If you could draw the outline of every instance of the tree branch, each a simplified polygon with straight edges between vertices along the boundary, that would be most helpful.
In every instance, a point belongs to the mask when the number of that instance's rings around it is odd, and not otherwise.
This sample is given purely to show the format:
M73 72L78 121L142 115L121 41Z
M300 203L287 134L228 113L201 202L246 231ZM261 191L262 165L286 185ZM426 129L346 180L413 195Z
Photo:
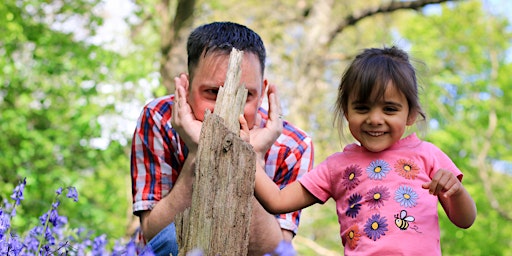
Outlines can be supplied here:
M335 37L347 27L355 24L368 17L381 13L390 13L402 9L408 9L417 10L427 5L432 4L438 4L443 2L454 1L458 0L419 0L417 1L392 1L386 4L373 8L368 8L361 11L349 15L339 23L337 27L332 31L330 32L330 36L329 43L333 41Z

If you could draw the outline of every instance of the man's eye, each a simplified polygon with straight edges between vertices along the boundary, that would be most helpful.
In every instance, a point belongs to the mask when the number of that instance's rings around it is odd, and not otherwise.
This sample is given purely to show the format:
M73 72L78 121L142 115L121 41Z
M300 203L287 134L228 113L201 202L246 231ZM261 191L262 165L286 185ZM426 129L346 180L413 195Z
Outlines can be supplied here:
M207 92L205 93L217 95L219 90L217 89L209 89L205 91Z

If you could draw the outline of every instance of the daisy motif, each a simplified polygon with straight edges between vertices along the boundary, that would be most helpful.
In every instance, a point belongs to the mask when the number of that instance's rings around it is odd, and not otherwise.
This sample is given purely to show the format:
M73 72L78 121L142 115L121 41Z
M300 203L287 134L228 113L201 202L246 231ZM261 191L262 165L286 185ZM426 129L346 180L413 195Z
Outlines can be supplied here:
M360 208L361 210L361 205L359 202L361 201L362 197L362 196L356 193L356 194L351 195L349 199L348 200L348 207L346 211L346 216L348 216L352 218L355 218L359 212Z
M376 215L372 215L372 217L368 219L364 227L364 231L369 238L375 241L381 237L382 236L384 236L386 231L388 231L387 226L388 226L386 217L381 217L380 214L374 214Z
M359 228L357 225L353 225L353 226L349 228L349 230L345 233L344 237L346 242L346 246L347 246L352 249L355 249L360 238L362 236L360 232L359 233Z
M387 187L382 186L378 186L370 189L366 194L365 198L365 202L368 202L370 208L372 209L376 209L384 205L384 201L386 201L390 198L390 194Z
M400 175L407 179L415 179L416 177L419 173L420 168L412 161L410 160L400 159L394 164L395 169L398 173Z
M354 188L358 185L360 181L359 178L362 174L362 172L361 168L357 165L349 165L344 171L342 179L342 185L348 190L350 190Z
M366 171L370 179L377 180L382 180L387 174L391 169L390 165L385 161L383 160L374 160L376 161L372 161L366 169Z
M395 201L397 201L403 207L410 208L416 206L418 197L420 197L418 195L411 187L407 186L400 186L395 192Z

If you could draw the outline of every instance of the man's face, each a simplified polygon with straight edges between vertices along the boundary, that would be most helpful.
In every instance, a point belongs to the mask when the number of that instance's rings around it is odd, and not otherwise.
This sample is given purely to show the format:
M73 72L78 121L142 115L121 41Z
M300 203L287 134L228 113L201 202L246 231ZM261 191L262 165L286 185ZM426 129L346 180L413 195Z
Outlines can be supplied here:
M229 55L212 53L200 59L195 71L190 86L187 91L187 100L190 105L195 116L198 120L203 121L205 110L208 109L213 112L219 89L225 82L229 59ZM251 129L255 123L257 111L262 102L263 97L263 93L266 87L266 82L263 81L259 60L255 54L249 53L244 53L241 68L242 68L241 75L240 84L244 84L248 91L247 99L244 109L244 115Z

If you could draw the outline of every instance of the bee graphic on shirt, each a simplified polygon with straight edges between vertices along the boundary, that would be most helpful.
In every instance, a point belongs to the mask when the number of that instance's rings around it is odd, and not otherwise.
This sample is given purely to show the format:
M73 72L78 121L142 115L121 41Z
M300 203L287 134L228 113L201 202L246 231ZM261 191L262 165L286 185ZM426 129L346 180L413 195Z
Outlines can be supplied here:
M406 210L401 210L400 213L395 215L395 222L396 226L402 230L407 230L410 224L410 222L414 222L415 218L412 216L408 216Z

